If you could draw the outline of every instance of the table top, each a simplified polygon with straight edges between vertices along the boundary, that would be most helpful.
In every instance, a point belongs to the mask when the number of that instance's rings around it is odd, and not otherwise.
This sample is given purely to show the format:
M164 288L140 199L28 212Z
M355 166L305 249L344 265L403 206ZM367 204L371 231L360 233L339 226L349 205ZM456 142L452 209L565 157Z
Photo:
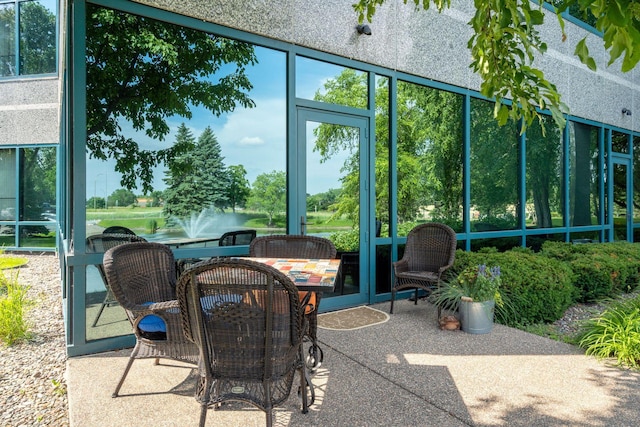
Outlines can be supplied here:
M332 292L335 286L336 278L340 268L340 259L311 259L277 258L251 257L238 257L238 258L251 260L269 265L286 274L294 283L298 289L303 291Z

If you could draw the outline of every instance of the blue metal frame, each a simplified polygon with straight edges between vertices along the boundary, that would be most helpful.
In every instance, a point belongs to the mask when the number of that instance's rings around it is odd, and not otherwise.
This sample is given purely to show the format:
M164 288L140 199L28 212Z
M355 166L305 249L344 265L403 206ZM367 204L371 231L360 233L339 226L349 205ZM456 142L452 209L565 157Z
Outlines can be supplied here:
M295 178L299 174L297 136L299 110L321 112L330 116L345 116L367 121L365 132L368 142L361 158L361 208L361 244L364 250L361 277L370 278L368 292L340 300L354 304L389 300L389 294L375 294L376 246L391 246L391 261L398 260L398 246L404 244L406 237L398 236L397 217L397 129L395 123L398 108L396 96L399 80L405 81L463 95L463 231L457 235L468 251L474 238L518 236L524 246L528 236L551 233L562 234L568 242L573 231L598 231L604 241L605 232L612 236L613 229L605 217L603 203L599 215L600 225L585 227L569 227L569 215L565 215L563 227L527 230L523 222L518 229L480 233L471 231L470 218L470 151L471 129L470 115L472 98L485 99L479 92L446 84L327 53L202 21L134 2L122 0L79 0L68 6L70 54L72 58L65 76L66 125L60 130L73 149L69 153L62 147L60 178L65 182L74 186L63 185L59 199L61 220L61 247L64 255L63 268L67 309L67 325L72 325L68 338L68 354L76 355L108 350L134 344L133 336L122 336L86 342L86 266L101 263L101 254L87 254L84 246L86 214L83 208L72 208L84 206L86 191L86 174L85 143L86 139L85 22L86 4L90 3L221 35L283 52L286 56L287 143L288 211L287 228L289 232L296 230L298 219L295 194L299 189ZM367 109L359 109L296 98L296 56L303 56L368 72L369 102ZM375 76L382 76L389 79L389 166L389 193L390 206L389 237L375 238L375 159L375 132ZM563 132L564 175L563 186L565 212L569 212L568 188L569 152L569 125ZM605 148L604 131L613 127L569 116L566 119L589 124L599 128L600 171L604 171L605 153L610 153L610 145ZM521 199L526 200L525 163L526 159L525 134L520 139L519 153L523 160L518 176L522 184L519 193ZM179 257L193 257L201 255L200 249L180 249ZM229 247L220 249L224 255L241 254L246 248ZM611 191L604 188L604 177L601 173L599 194L602 201ZM633 137L640 134L625 130L619 130ZM328 298L322 308L333 307ZM69 241L73 230L73 242Z

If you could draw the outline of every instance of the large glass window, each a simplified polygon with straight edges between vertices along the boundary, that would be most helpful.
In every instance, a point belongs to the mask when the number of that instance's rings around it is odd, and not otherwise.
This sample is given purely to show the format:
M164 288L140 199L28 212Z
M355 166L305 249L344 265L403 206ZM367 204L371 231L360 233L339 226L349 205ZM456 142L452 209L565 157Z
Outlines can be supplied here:
M109 226L124 226L148 240L163 242L175 249L178 257L182 248L220 246L219 238L226 232L253 228L259 234L286 233L286 53L143 17L87 5L87 75L86 236L102 233ZM86 292L87 341L130 333L121 308L113 304L105 304L102 315L98 313L108 295L98 269L88 265Z
M296 56L296 97L358 108L367 108L368 93L367 76L365 72L316 60L300 56ZM326 76L331 76L329 81Z
M286 55L281 52L150 19L108 9L89 6L87 21L87 152L86 201L87 235L95 234L112 225L122 225L150 240L168 243L175 247L219 245L218 239L224 232L247 228L257 229L260 234L286 231Z
M37 147L35 148L16 148L0 149L0 176L4 185L0 188L0 246L7 247L55 247L56 215L56 147Z
M518 196L519 182L520 159L518 147L519 135L519 127L512 120L503 126L499 126L493 115L494 103L472 98L471 103L471 130L470 163L471 199L470 212L472 227L472 231L486 231L514 229L520 226L519 215L519 200Z
M601 172L599 167L598 128L580 122L571 122L569 128L570 132L569 143L569 217L571 226L581 226L598 224L598 213L601 208L600 204L599 189Z
M528 228L546 228L563 226L562 209L562 184L563 180L562 153L562 133L550 116L543 116L544 133L540 122L535 122L526 130L526 192L527 196L526 209L526 222Z
M56 53L57 39L56 24L57 0L14 0L10 1L0 0L0 77L9 76L43 74L56 72Z
M397 117L397 168L398 184L397 193L398 235L406 235L417 222L436 221L448 224L456 231L462 231L463 189L463 97L456 94L411 83L399 81L397 95L398 112Z

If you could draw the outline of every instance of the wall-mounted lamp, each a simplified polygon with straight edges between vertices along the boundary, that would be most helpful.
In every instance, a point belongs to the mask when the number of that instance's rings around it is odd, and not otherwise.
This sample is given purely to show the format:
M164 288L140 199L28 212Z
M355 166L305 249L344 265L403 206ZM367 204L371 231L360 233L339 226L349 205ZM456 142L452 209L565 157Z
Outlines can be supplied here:
M632 111L626 108L623 108L622 111L622 115L632 116L630 115L632 115Z
M371 35L372 33L371 29L368 25L364 24L363 26L362 24L356 26L356 31L357 29L358 34Z

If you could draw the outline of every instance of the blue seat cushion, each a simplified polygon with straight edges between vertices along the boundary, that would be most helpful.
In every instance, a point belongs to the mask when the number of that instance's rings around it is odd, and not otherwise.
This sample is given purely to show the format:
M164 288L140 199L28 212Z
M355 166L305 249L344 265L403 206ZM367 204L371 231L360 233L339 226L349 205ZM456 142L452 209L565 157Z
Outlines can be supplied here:
M156 315L147 315L142 318L138 324L139 329L144 332L166 332L166 325L162 318ZM148 302L141 305L148 305L152 304L152 302Z

